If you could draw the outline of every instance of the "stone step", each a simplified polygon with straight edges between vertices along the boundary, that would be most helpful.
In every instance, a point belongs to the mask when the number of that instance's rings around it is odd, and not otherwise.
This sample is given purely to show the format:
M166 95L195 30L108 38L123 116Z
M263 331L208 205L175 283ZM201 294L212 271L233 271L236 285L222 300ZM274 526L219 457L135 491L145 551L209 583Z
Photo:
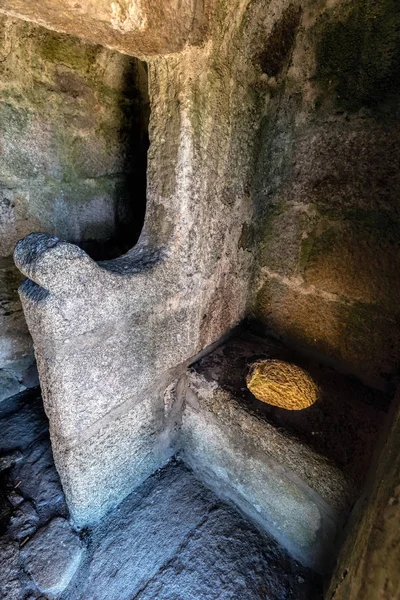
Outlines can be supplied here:
M221 496L233 502L264 530L271 534L299 561L323 573L329 571L341 529L364 479L381 421L387 407L387 398L381 393L366 387L353 378L340 374L287 350L275 341L262 339L248 333L242 333L193 365L184 377L183 391L185 403L182 422L182 457L198 475ZM258 401L246 388L246 377L250 364L262 358L277 358L302 367L311 375L320 390L320 397L314 405L300 411L289 411Z

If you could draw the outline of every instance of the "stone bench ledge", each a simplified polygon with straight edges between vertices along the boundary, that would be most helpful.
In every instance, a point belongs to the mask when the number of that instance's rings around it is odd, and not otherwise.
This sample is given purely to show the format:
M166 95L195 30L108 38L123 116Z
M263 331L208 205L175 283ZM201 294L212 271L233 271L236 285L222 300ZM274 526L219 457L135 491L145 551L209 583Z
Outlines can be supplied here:
M320 571L327 570L339 531L355 499L371 453L383 413L374 402L378 393L340 375L318 366L309 367L322 389L322 399L314 406L302 411L285 411L259 402L246 390L245 379L249 363L263 357L294 358L279 344L246 335L232 340L195 364L185 376L184 389L185 407L182 426L183 455L188 464L219 493L235 503L265 530L272 534L301 562ZM353 441L350 449L356 456L340 456L340 450L352 435ZM363 453L365 457L361 468L356 468L355 463ZM340 429L339 424L346 421L345 414L352 422Z

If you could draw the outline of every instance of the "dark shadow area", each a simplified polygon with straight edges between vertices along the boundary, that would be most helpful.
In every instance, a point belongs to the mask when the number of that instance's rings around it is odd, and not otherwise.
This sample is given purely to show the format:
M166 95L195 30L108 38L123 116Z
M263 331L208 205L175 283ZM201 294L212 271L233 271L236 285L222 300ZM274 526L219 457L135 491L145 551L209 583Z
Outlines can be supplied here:
M149 138L148 129L150 114L150 103L148 91L148 71L146 63L132 57L127 64L124 79L124 88L120 97L120 106L122 118L119 132L120 140L120 152L124 155L122 173L116 189L115 235L106 241L87 240L79 244L94 260L106 260L115 258L125 253L133 247L139 239L144 223L146 208L147 167L147 153L149 145Z
M302 13L302 8L291 5L284 11L280 20L276 22L271 34L266 43L264 50L259 57L259 62L263 72L270 77L278 77L284 67L287 63L292 51L297 31L300 21Z
M40 389L37 388L17 395L1 403L0 412L0 537L7 531L11 540L20 544L40 527L56 516L66 517L68 513L58 474L54 466L48 428L48 421L44 412Z

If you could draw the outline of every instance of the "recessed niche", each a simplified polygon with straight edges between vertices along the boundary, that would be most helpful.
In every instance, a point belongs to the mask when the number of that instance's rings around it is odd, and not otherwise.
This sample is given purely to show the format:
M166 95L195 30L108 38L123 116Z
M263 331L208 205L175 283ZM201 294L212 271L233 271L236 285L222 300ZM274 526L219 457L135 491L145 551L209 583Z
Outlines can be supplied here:
M2 161L0 167L0 196L2 235L0 256L10 255L16 242L32 231L43 231L80 245L96 260L115 258L135 245L143 226L146 203L146 180L149 113L147 65L135 58L27 23L1 18L0 23L0 115Z

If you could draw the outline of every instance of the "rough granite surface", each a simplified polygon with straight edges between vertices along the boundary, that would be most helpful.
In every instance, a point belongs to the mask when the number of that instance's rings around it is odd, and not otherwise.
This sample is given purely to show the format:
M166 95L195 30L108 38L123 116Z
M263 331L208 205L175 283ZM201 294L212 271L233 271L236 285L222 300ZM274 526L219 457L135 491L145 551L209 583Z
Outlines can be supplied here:
M277 539L300 561L323 572L331 568L343 524L364 480L384 412L379 409L385 399L383 395L338 374L334 377L330 370L294 355L276 342L241 333L194 364L180 382L180 392L184 398L181 439L182 456L192 469L220 495L234 501L246 514ZM321 398L313 405L300 411L285 410L257 400L246 387L246 375L254 360L277 358L301 365L319 388ZM348 423L348 404L354 408L354 422ZM318 436L324 438L324 443L313 439ZM348 385L348 396L343 392Z
M35 233L18 242L14 261L27 279L20 287L21 300L34 343L55 458L75 522L92 523L135 488L157 466L161 467L175 450L178 407L163 393L198 355L237 325L250 311L267 330L363 378L376 387L390 390L396 382L399 353L396 261L391 258L398 245L397 212L397 107L398 11L392 1L300 0L218 0L209 6L208 36L197 46L188 31L182 39L180 28L190 13L190 32L199 26L193 5L184 3L165 17L166 4L161 2L150 19L154 4L128 5L145 20L134 23L125 3L113 18L111 30L124 28L125 42L147 60L150 108L146 220L138 243L122 257L96 263L83 249L50 235ZM82 2L78 11L69 4L60 26L84 37L84 19L93 24L93 35L98 35L91 3ZM10 0L9 10L35 21L49 5L18 1ZM379 33L389 32L390 43L377 53L385 67L382 73L368 51L371 43L380 41ZM104 44L109 44L110 2L103 0L96 16L103 19ZM162 14L165 35L156 51L149 36L155 34ZM54 0L50 23L60 18L60 3ZM165 37L178 34L174 53ZM353 459L343 455L340 460L348 466ZM333 40L341 38L342 56ZM354 64L357 75L354 80L348 75ZM375 95L384 88L382 103ZM306 521L318 528L309 514ZM132 428L134 440L126 439ZM340 484L336 496L343 498ZM351 439L351 426L344 431Z
M321 457L313 454L273 429L269 429L240 409L228 394L223 395L205 385L204 379L189 380L188 399L182 425L183 457L195 472L219 493L235 503L256 522L277 539L301 562L323 572L329 569L329 559L335 547L336 530L341 524L343 508L346 504L348 492L342 474L328 466ZM308 481L304 480L281 460L286 454L285 447L308 475ZM318 493L321 488L325 491L325 497Z
M398 568L400 559L400 533L398 525L400 513L400 394L397 393L382 432L381 438L374 454L366 484L349 520L343 545L337 561L326 597L335 600L357 600L362 597L368 600L390 600L400 597L400 573Z
M80 526L97 521L108 510L119 503L121 495L125 496L154 472L161 464L165 464L175 452L175 444L171 442L176 435L168 429L174 425L165 413L157 395L150 395L136 404L126 413L116 417L112 422L108 422L89 439L71 447L65 446L54 434L52 438L53 446L63 450L55 456L57 468L61 475L69 509L74 520Z
M252 61L255 18L243 29L225 10L214 24L214 41L199 47L188 47L180 53L148 59L148 75L151 112L149 127L150 145L148 154L146 219L141 236L135 247L122 257L97 263L76 246L42 234L32 234L19 243L15 252L16 265L30 281L22 284L20 293L29 329L33 336L46 413L50 420L54 455L73 515L80 523L93 521L110 506L108 486L86 495L84 505L79 499L85 495L84 478L71 479L72 470L63 467L79 446L97 461L98 481L113 477L112 499L115 504L142 481L142 467L128 479L96 447L96 441L105 427L109 430L115 454L122 461L139 461L149 475L154 466L163 466L168 435L173 446L173 426L162 413L164 406L163 392L190 360L238 324L245 315L251 266L251 254L241 243L243 226L251 218L252 206L249 193L259 116L255 109L255 91L252 85L257 72ZM142 401L158 404L158 426L150 423L139 431L131 448L126 440L126 431ZM269 24L274 18L263 5L258 9ZM239 16L244 7L243 0L231 7ZM234 54L229 48L232 37L236 40ZM212 155L219 157L215 162L207 159Z
M400 4L392 0L337 0L317 2L291 2L291 10L281 1L283 11L266 43L261 65L265 78L265 100L253 196L256 208L253 223L253 239L257 265L253 287L252 314L270 331L290 345L311 351L378 388L394 391L399 382L400 340L397 334L400 318L398 298L400 285L400 210L400 107Z
M11 258L16 242L33 231L46 231L82 245L96 258L108 258L123 253L135 243L142 227L145 202L147 131L149 109L146 66L140 61L66 35L57 34L35 25L0 14L0 143L1 149L0 172L0 401L39 384L30 338L17 291L22 279Z
M0 263L0 386L3 399L36 384L30 342L15 294L19 277L9 263L12 242L34 230L49 232L30 235L18 244L14 261L27 279L19 289L29 330L33 337L56 462L75 523L91 524L115 506L173 454L177 446L181 401L173 385L192 360L252 312L260 328L390 393L399 382L399 276L400 4L392 0L217 0L210 2L108 1L8 0L2 1L0 115L7 126L1 132ZM183 430L193 463L206 479L224 481L241 494L243 511L263 512L265 473L270 475L269 515L276 535L292 533L298 546L310 548L320 537L332 538L333 512L348 504L363 478L385 398L371 400L369 420L358 419L359 403L347 396L339 411L331 410L340 392L302 417L288 419L277 410L253 415L229 389L213 397L217 383L193 372L199 386L187 403ZM52 237L56 233L73 243L92 238L94 229L106 238L115 214L123 222L128 213L111 210L107 202L124 167L107 146L124 120L126 72L118 67L127 64L148 79L151 111L147 173L147 207L145 224L137 245L120 258L97 262L78 246ZM1 493L1 523L9 529L7 585L18 593L16 540L66 510L46 434L36 433L36 421L28 419L27 434L2 457L7 491ZM87 39L147 60L148 67L114 52L76 40ZM380 499L392 522L396 493ZM172 596L175 563L165 571L167 593ZM55 35L14 18L37 22L63 33ZM265 430L276 441L272 458L262 436ZM260 435L242 453L254 424ZM151 594L160 583L152 581L136 593ZM41 482L51 490L49 499L42 493ZM6 432L11 439L17 419Z
M179 463L170 466L156 474L122 504L98 529L92 532L90 557L66 595L66 600L88 599L105 600L114 597L120 600L181 598L186 600L213 599L259 599L267 597L275 600L317 598L319 592L318 579L288 556L271 538L264 537L235 511L218 500L216 496L201 484L186 467Z
M0 568L0 590L4 599L11 600L23 600L25 596L25 592L24 585L21 579L19 557L19 547L17 543L11 541L4 537L0 537L0 544L1 555Z
M37 531L46 526L51 520L60 518L63 522L68 515L64 495L58 474L54 465L48 431L48 423L44 413L40 394L31 391L16 396L3 402L0 409L0 538L1 551L0 570L0 597L9 600L22 600L41 597L32 581L22 568L22 559L20 552ZM43 565L38 570L47 572Z
M200 43L204 35L207 23L208 3L198 4L192 0L187 0L177 3L149 0L121 0L114 2L110 0L98 0L94 3L90 0L82 0L78 3L59 0L47 0L40 2L33 0L3 0L1 7L1 12L29 21L39 23L49 29L68 33L98 43L126 54L137 55L167 54L181 50L189 43Z
M243 409L276 430L296 440L300 444L311 449L317 454L328 459L330 463L343 472L348 483L355 488L360 489L365 480L372 458L373 449L391 401L391 396L366 386L355 378L339 373L333 369L323 365L308 356L287 347L272 337L264 338L244 329L191 366L193 371L205 378L207 384L217 384L223 393L232 396ZM307 409L298 411L289 411L258 401L248 390L246 384L246 376L253 362L267 359L277 359L298 366L307 372L319 389L319 400ZM301 464L295 465L296 460L291 465L302 470ZM282 457L283 462L288 459L288 454Z

